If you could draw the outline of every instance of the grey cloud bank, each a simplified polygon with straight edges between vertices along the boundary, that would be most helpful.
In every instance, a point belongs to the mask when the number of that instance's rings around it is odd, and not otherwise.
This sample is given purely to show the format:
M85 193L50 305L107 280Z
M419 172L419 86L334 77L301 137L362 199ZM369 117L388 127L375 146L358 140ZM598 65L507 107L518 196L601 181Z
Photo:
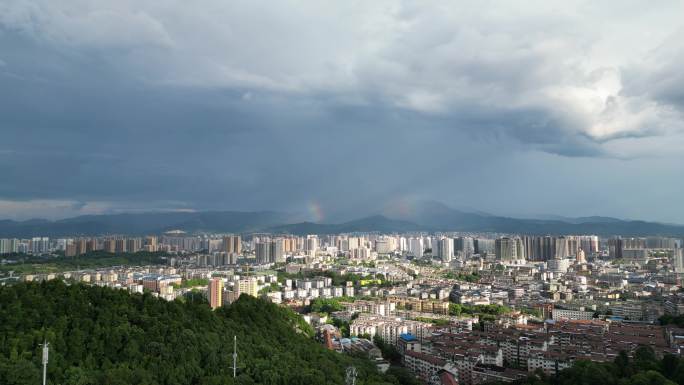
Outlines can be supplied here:
M682 2L520 2L487 2L474 5L394 1L292 4L287 2L203 2L201 7L178 2L124 1L99 3L8 0L0 4L0 175L0 218L59 217L90 213L150 210L267 209L294 211L320 205L328 219L349 219L372 211L394 199L433 199L505 215L557 214L575 216L596 214L684 223L682 200L683 88Z

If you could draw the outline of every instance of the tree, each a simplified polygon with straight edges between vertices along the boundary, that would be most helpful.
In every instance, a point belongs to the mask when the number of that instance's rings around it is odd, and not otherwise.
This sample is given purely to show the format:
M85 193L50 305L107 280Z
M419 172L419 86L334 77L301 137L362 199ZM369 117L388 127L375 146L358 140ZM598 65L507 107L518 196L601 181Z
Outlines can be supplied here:
M373 339L374 344L379 348L382 354L383 358L391 362L398 364L401 360L401 356L394 346L390 344L384 342L380 336L375 335Z
M343 310L345 308L341 304L339 300L332 298L328 299L324 298L317 298L311 303L310 308L311 312L320 313L330 313Z
M667 377L671 379L674 377L680 364L679 358L674 355L670 354L665 354L662 360L660 371Z
M643 371L647 371L651 370L653 371L658 370L658 360L652 348L648 346L639 346L635 351L634 355L635 363L639 369Z
M677 384L669 380L660 373L653 370L648 370L650 371L641 372L631 377L628 383L630 385L675 385Z
M416 378L410 371L405 368L396 366L391 366L388 370L386 374L391 377L393 377L398 384L405 385L420 385L420 382Z
M621 350L618 355L615 359L614 362L618 370L620 377L626 377L630 375L632 371L632 369L630 366L629 358L627 354L624 350Z

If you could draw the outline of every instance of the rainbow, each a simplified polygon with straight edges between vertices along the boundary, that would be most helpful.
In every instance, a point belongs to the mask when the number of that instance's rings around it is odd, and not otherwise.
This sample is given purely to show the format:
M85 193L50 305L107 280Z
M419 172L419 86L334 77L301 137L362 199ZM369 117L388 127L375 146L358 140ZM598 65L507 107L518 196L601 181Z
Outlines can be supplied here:
M308 203L308 208L311 216L315 222L320 222L324 219L324 215L322 207L318 202L313 201Z

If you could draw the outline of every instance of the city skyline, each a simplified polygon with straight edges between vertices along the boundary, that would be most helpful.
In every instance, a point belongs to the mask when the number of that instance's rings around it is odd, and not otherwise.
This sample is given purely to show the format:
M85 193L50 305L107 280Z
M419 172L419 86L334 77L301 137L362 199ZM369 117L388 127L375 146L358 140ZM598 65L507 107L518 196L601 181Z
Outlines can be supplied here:
M682 49L681 2L638 3L604 2L452 4L446 5L388 1L345 4L206 3L202 8L138 2L72 6L43 1L8 1L0 5L0 125L4 137L0 149L0 218L60 218L83 214L169 210L309 210L313 219L349 219L391 200L432 200L507 216L559 215L568 216L596 215L684 223L684 207L680 205L682 150Z
M368 1L206 0L201 2L138 0L0 0L0 384L206 384L465 385L684 384L684 66L684 0L451 1L381 0Z

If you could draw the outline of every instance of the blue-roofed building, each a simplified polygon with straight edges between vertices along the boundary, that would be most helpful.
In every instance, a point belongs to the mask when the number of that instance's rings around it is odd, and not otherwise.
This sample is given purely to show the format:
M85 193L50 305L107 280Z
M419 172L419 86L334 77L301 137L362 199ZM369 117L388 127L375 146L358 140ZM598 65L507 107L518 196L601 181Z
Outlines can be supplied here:
M420 352L420 343L416 336L410 333L401 333L397 345L397 349L401 355L404 355L406 351L416 351Z

